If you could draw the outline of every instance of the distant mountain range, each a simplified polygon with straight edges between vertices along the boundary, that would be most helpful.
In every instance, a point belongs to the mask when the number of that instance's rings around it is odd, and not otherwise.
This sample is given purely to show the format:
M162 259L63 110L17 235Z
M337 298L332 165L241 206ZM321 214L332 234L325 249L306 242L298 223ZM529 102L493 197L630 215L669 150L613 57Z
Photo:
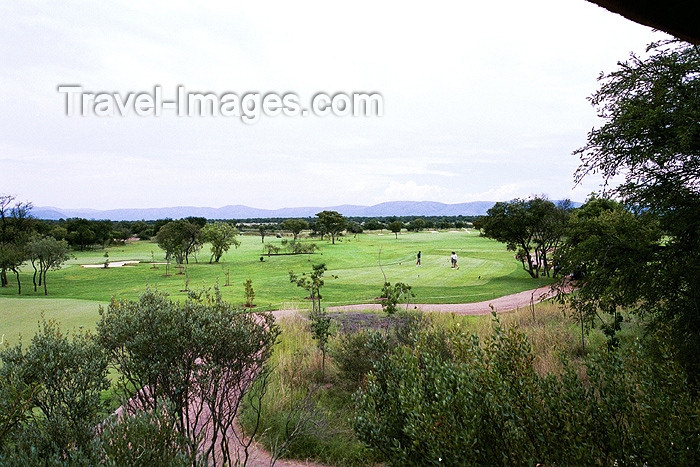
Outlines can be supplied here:
M129 220L151 220L167 218L177 219L192 216L203 217L210 219L288 218L299 218L312 217L322 210L333 210L349 217L423 216L474 216L483 215L496 203L491 201L479 201L453 204L425 201L420 202L410 201L384 202L373 206L345 205L326 207L306 207L271 209L262 209L239 205L231 205L218 208L184 206L160 208L137 208L104 210L86 209L66 209L51 207L35 207L32 211L33 216L40 219L56 220L77 217L90 219Z

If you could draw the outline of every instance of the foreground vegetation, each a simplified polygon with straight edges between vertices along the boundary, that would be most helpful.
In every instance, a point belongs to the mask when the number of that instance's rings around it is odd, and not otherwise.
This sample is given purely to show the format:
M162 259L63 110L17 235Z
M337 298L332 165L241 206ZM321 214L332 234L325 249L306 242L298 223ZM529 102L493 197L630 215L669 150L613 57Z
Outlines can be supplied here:
M17 344L0 352L0 462L4 465L135 465L234 465L247 460L250 441L236 438L234 423L244 397L254 391L254 381L263 382L267 373L265 366L279 331L271 316L244 312L223 301L215 289L192 292L184 302L174 302L158 292L148 290L137 300L113 300L106 309L102 309L95 333L77 329L70 337L54 322L44 320L28 346ZM120 412L111 416L104 393L109 390L121 404ZM110 368L116 377L111 381L107 378Z
M575 324L554 303L543 303L534 308L502 315L495 321L487 316L467 317L448 314L398 315L389 322L386 317L363 314L351 318L346 314L335 315L337 334L330 340L330 359L323 378L321 358L307 323L297 317L281 321L282 334L271 362L275 370L262 405L262 440L270 452L296 458L309 458L335 465L371 465L379 461L392 465L525 465L539 463L566 465L656 464L695 465L700 459L700 407L689 391L682 369L667 357L660 359L645 353L656 345L641 339L641 328L629 316L620 335L621 347L617 352L608 352L604 334L598 330L589 336L589 353L583 355ZM245 413L244 424L250 426L253 414Z

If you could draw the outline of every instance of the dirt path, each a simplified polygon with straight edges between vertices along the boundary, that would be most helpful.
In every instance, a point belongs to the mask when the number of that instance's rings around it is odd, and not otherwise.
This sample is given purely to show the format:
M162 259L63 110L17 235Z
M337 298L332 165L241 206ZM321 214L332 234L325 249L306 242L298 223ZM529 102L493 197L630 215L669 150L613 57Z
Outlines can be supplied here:
M555 295L550 288L550 286L544 286L539 288L525 291L493 299L480 302L460 304L416 304L411 306L418 310L426 312L444 312L453 313L461 315L487 315L491 313L493 305L493 311L502 312L528 307L532 302L537 303ZM381 311L381 304L362 304L326 307L326 310L330 312L355 311ZM272 311L272 313L277 319L294 315L298 313L298 310L287 309Z

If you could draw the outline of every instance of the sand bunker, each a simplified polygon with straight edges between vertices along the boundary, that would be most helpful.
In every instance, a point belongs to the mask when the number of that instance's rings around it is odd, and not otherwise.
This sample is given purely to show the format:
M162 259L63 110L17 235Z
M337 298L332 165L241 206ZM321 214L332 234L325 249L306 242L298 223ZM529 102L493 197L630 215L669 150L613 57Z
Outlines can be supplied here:
M121 261L109 262L106 267L111 268L133 265L140 263L137 259L133 261ZM82 267L87 268L105 268L105 263L99 264L90 264L82 265Z

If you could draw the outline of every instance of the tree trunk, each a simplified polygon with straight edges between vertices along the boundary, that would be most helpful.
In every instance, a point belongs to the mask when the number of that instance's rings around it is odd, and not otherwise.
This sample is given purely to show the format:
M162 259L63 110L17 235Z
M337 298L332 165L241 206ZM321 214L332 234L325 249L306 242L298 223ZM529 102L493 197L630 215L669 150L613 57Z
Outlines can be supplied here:
M15 273L18 287L18 295L21 295L21 285L19 273L19 270L15 268L12 268L12 271Z
M8 282L5 268L2 268L0 271L0 281L1 287L3 287L7 286Z
M38 272L35 263L33 259L31 262L34 270L33 278L34 292L38 291L37 290L37 283L36 279L37 273Z
M47 295L48 295L47 289L46 278L46 270L44 270L43 273L43 278L44 294Z

